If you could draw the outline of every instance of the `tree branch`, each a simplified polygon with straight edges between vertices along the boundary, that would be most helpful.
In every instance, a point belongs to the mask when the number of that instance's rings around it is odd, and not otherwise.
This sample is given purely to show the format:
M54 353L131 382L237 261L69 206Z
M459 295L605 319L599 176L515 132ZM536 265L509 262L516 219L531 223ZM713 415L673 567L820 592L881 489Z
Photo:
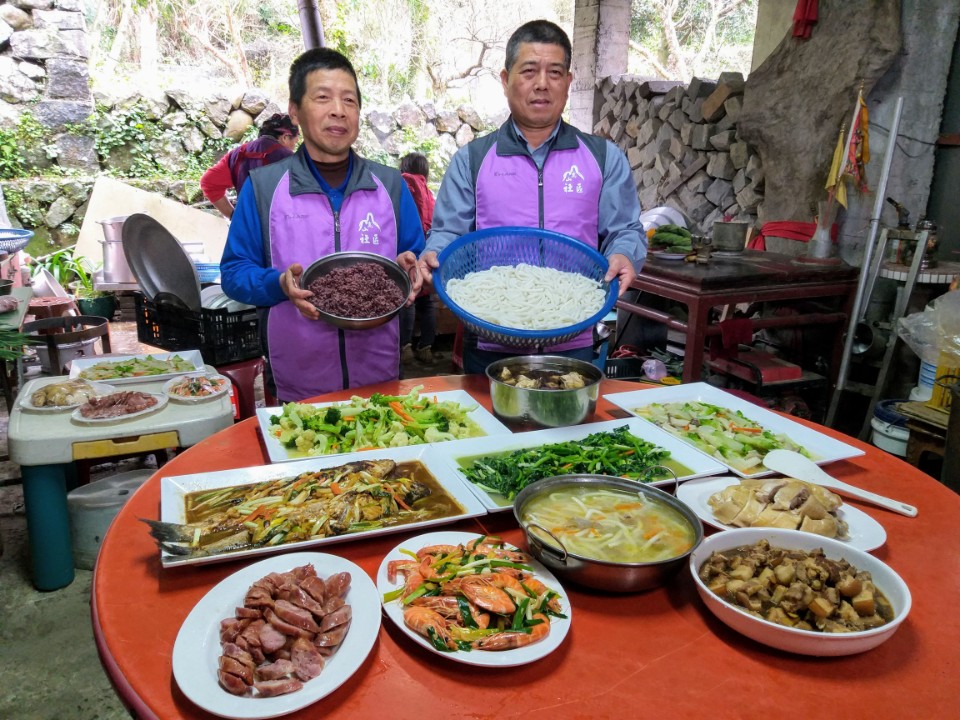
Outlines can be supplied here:
M673 21L673 14L677 8L677 0L663 0L660 4L661 14L661 18L670 59L672 60L676 67L679 78L685 80L690 76L676 32L676 27Z
M205 50L216 59L229 69L230 72L236 80L243 82L246 78L239 77L236 65L236 63L224 55L205 38L201 36L194 30L187 25L183 25L181 30L194 40Z
M635 41L631 39L629 45L630 50L635 52L651 65L655 72L664 79L669 80L674 79L672 73L658 61L652 53Z
M132 11L130 0L123 0L120 17L118 23L116 32L105 64L105 68L108 73L112 75L120 59L123 49L127 42L130 28Z
M243 47L240 35L237 29L233 11L230 0L225 0L224 6L228 28L230 33L239 62L242 78L247 85L252 85L252 78L249 66Z

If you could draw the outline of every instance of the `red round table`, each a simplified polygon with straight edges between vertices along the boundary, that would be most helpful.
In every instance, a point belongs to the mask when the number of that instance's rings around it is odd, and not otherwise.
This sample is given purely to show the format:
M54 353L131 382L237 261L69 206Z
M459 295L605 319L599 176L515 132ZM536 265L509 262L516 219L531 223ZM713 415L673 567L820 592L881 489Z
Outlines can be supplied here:
M374 649L358 671L334 693L289 718L503 718L520 716L552 718L734 718L846 716L856 718L954 718L958 705L957 677L960 670L960 562L952 547L960 521L960 496L897 458L828 429L813 426L867 451L865 456L829 465L831 475L917 506L920 515L911 519L847 499L885 525L888 542L874 553L904 577L913 594L912 614L888 642L865 654L836 658L795 656L762 646L725 627L704 608L686 571L666 587L640 594L612 595L565 585L574 611L572 629L561 647L541 661L515 668L489 669L449 662L416 646L385 620ZM249 419L210 437L166 464L127 502L104 539L94 574L92 608L94 629L101 659L121 699L141 718L211 718L181 693L172 674L171 651L181 624L192 608L213 586L248 563L244 561L162 569L156 547L140 517L158 518L160 477L265 464L255 419ZM489 409L487 382L483 376L452 376L402 381L364 388L362 392L401 393L420 383L428 393L464 388ZM318 548L350 559L373 577L384 554L415 531ZM510 512L459 522L448 529L500 534L513 544L524 541ZM639 389L636 383L604 381L601 394ZM601 397L596 420L625 417ZM325 396L324 400L349 398L348 392Z

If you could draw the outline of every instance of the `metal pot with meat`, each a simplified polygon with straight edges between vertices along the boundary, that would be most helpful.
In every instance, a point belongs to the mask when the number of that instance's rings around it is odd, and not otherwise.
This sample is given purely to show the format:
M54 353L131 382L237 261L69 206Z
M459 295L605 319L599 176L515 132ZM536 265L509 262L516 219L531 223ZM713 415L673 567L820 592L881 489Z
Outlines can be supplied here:
M502 419L529 423L548 428L580 424L592 417L595 411L603 373L591 363L561 356L531 355L506 358L490 364L485 370L490 382L491 403L495 414Z

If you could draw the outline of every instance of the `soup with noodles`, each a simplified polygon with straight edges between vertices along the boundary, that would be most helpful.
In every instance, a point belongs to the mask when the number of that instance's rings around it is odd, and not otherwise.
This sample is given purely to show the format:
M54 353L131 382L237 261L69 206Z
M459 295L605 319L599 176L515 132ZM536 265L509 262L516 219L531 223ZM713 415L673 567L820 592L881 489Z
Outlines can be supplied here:
M535 524L547 529L563 543L567 552L586 558L609 562L635 563L663 561L674 558L690 550L695 540L694 530L680 512L666 504L643 494L608 488L585 487L570 485L532 498L522 509L522 522L526 525ZM553 544L551 538L532 526L530 530L547 543Z

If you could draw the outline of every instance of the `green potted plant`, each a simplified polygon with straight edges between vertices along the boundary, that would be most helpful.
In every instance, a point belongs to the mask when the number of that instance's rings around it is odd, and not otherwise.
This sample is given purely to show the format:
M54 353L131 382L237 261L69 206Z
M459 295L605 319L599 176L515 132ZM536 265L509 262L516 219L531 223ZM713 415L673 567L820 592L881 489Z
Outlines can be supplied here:
M88 258L74 258L72 269L77 279L69 285L76 298L77 304L81 314L103 317L111 319L116 311L116 299L113 293L95 289L93 283L95 269L91 267Z
M75 246L58 250L48 255L35 259L35 265L46 268L57 281L68 286L75 298L80 314L112 318L116 309L116 298L111 292L95 290L93 282L96 269L88 258L75 255Z

